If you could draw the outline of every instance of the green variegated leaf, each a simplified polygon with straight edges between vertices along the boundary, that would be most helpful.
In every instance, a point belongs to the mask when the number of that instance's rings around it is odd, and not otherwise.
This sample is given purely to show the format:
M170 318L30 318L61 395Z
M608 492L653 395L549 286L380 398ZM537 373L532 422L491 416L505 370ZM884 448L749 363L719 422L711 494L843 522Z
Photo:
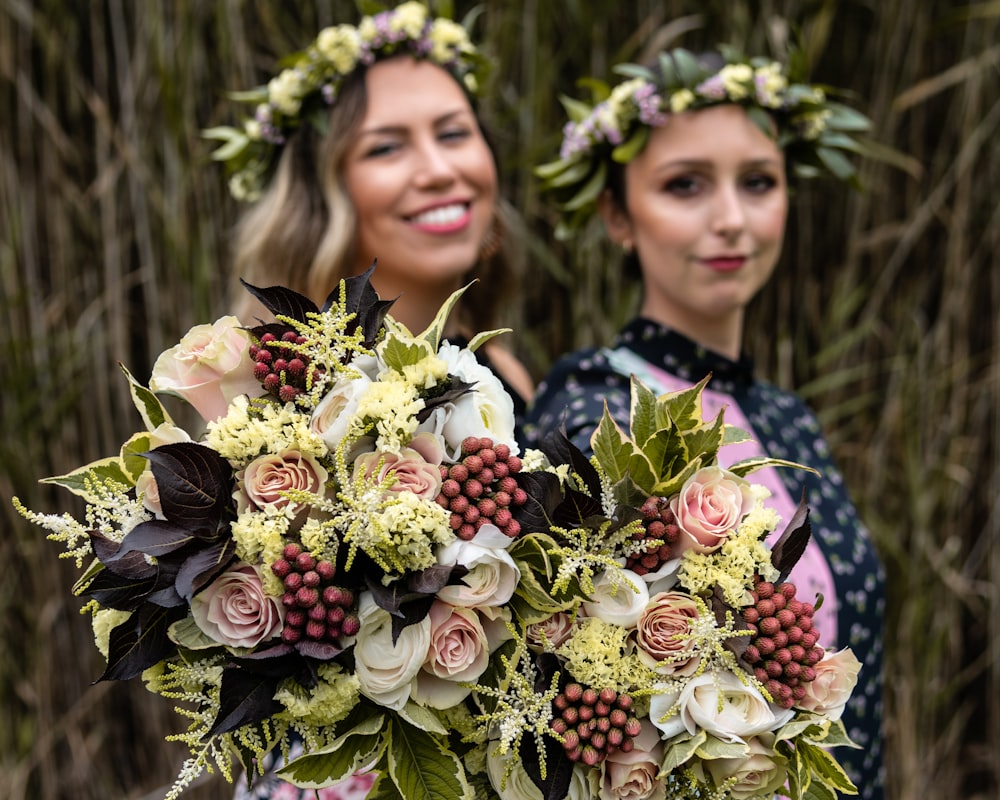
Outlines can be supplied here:
M430 347L432 353L436 353L439 348L447 320L455 305L472 284L470 283L452 293L438 311L433 321L417 338L424 340Z
M824 735L820 736L806 737L812 742L825 748L841 746L859 749L861 746L853 741L847 733L842 720L836 720L831 722L826 726Z
M690 387L661 395L657 401L657 426L664 427L672 424L682 431L688 431L702 426L704 422L701 400L701 395L711 376L709 375Z
M133 482L144 472L149 463L148 459L143 455L152 449L152 440L148 432L141 432L134 435L122 445L120 456L123 467L130 476Z
M680 491L686 481L702 467L703 463L701 458L695 458L687 464L677 473L668 479L662 480L655 484L650 494L662 497L670 497Z
M650 465L655 484L671 476L676 463L685 464L689 459L689 451L686 440L677 429L671 427L657 432L642 445L642 451Z
M812 781L807 790L802 796L802 800L838 800L838 795L834 790L817 781Z
M714 459L724 440L725 425L722 414L719 414L711 425L690 431L683 436L686 447L686 452L692 457L700 455L706 462Z
M133 486L135 481L127 472L119 457L109 457L91 463L64 475L42 479L40 483L58 485L87 500L90 496L87 484L91 482L99 483L110 480L128 487Z
M303 788L321 788L347 778L360 769L366 768L378 761L386 745L382 733L385 717L379 713L364 720L351 729L338 734L333 743L294 760L277 771L277 775L286 781Z
M796 750L801 752L814 775L814 779L842 793L849 794L857 794L857 789L844 770L831 753L822 747L800 740L796 744Z
M791 740L801 736L809 729L813 729L814 736L822 737L823 733L820 723L821 719L811 714L802 714L796 716L789 722L776 731L776 741Z
M634 445L614 420L605 405L604 413L590 440L591 448L612 484L616 483L624 477L628 469L629 461L635 450Z
M199 628L193 617L188 616L172 624L167 631L168 638L180 647L190 650L201 650L221 647L219 643L212 639Z
M665 774L688 762L696 753L699 747L703 745L707 737L707 733L702 729L692 736L677 737L665 746L661 772Z
M419 730L444 736L448 735L448 730L442 723L439 717L432 711L410 700L403 708L398 711L400 718Z
M656 410L657 406L657 397L645 384L633 374L630 379L630 431L631 439L639 449L643 449L645 442L659 431L662 426L658 425Z
M629 458L627 468L628 478L648 496L654 495L654 488L660 479L646 455L637 449Z
M696 753L701 759L738 758L744 758L749 752L749 746L742 742L727 742L712 736L706 736L705 741L697 748Z
M173 421L156 396L151 390L139 383L123 364L119 364L128 381L131 395L135 406L139 412L148 431L154 430L160 425L166 423L173 424Z
M453 800L472 800L474 795L459 759L434 737L393 719L389 724L388 759L388 770L401 795L409 800L439 800L444 797Z
M731 465L728 470L739 476L743 477L757 470L767 467L780 467L804 470L819 475L820 473L813 468L794 462L781 459L776 459L765 457L753 457L755 458L746 459Z
M480 347L487 342L497 336L512 332L511 328L503 328L480 332L475 335L466 347L470 352L474 352Z
M733 425L726 424L724 427L723 438L721 444L723 446L738 444L750 441L754 440L749 432L743 429Z

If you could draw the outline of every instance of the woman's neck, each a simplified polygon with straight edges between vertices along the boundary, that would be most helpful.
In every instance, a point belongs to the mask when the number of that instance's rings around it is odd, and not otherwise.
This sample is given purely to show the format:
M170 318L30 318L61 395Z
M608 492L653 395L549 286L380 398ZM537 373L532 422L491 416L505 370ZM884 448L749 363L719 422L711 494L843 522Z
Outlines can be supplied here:
M660 309L653 308L644 303L640 310L640 315L659 323L683 335L705 348L735 361L739 359L742 349L742 341L744 314L742 308L725 316L708 318L700 315L677 312L667 314Z

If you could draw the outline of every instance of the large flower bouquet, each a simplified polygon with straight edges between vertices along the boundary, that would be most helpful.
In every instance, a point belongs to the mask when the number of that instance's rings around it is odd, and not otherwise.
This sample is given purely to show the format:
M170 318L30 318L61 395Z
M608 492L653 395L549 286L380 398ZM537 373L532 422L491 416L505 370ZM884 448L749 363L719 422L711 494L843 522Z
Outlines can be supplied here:
M540 450L518 454L510 397L473 353L495 330L459 349L441 337L455 294L427 330L415 335L394 320L369 283L370 272L343 282L321 308L288 289L247 287L277 320L246 329L231 317L195 328L157 360L148 389L125 371L145 429L127 440L118 454L47 481L67 487L86 502L83 519L18 509L62 544L84 572L73 590L88 600L97 645L108 661L102 679L140 678L190 721L180 739L191 751L168 798L175 798L204 770L217 768L231 780L234 757L252 775L270 751L305 753L283 766L281 776L303 787L330 786L364 769L377 774L371 796L391 798L656 798L832 797L855 789L826 748L849 743L839 719L859 667L850 651L825 655L811 626L812 606L784 579L809 537L803 509L772 549L763 540L779 523L746 476L766 460L720 469L716 451L741 433L699 413L702 384L658 399L636 381L630 432L605 417L594 437L590 460L563 438L552 436ZM182 396L208 423L197 441L173 422L158 394Z

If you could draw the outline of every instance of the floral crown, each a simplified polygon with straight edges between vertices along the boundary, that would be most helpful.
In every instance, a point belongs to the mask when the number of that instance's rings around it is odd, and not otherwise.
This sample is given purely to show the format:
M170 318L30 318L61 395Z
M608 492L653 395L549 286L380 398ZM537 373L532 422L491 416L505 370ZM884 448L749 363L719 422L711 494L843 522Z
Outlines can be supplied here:
M626 165L643 150L652 127L662 126L671 114L729 103L743 106L752 120L785 151L797 175L809 177L825 173L857 185L855 168L843 151L862 152L862 146L852 135L870 128L870 121L857 111L829 100L823 88L800 81L778 62L763 57L746 59L725 46L719 50L725 64L722 68L681 48L661 53L656 69L633 64L617 65L615 72L627 78L611 89L597 82L595 92L602 99L593 106L567 98L561 99L569 115L558 160L537 167L536 173L559 198L563 216L556 234L564 235L583 224L595 211L598 198L606 186L609 160Z
M241 127L220 126L203 131L204 137L224 142L211 156L226 165L231 193L236 199L251 201L259 197L271 174L289 134L306 123L325 131L327 109L335 102L342 82L360 66L367 66L382 58L401 53L430 61L450 71L473 97L479 94L490 65L476 50L462 25L444 17L432 17L424 3L409 0L394 9L363 17L358 25L341 24L323 29L306 50L284 59L288 66L266 84L249 91L232 93L234 100L255 104L254 116L244 119Z

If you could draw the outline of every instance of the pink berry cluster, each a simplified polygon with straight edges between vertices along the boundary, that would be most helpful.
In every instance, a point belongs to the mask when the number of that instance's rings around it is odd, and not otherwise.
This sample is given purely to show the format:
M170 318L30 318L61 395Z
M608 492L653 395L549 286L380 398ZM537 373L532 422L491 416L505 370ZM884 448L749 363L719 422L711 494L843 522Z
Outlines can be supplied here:
M352 636L358 633L360 622L354 608L354 597L351 591L333 584L336 569L332 562L315 558L298 544L290 543L283 548L282 556L271 565L272 572L282 579L285 591L281 601L286 611L281 639L288 644L296 644L304 639L320 642L337 643L342 636Z
M301 344L307 340L293 330L286 330L279 339L273 332L262 333L257 344L250 345L250 355L255 360L254 375L267 392L282 402L293 402L297 396L305 391L309 358L284 345L288 343Z
M767 689L776 703L784 708L790 708L805 696L805 685L816 678L815 665L823 658L824 649L817 645L819 634L813 625L814 606L795 598L796 587L790 583L775 584L760 580L752 593L754 602L743 610L743 617L754 634L743 656L753 669L754 675Z
M527 500L527 494L518 484L513 476L521 470L521 460L511 453L507 444L495 444L490 438L470 436L462 441L460 461L450 465L441 465L442 488L436 499L441 506L451 511L450 524L458 537L464 540L471 540L482 525L492 523L509 537L516 538L520 533L520 523L513 518L512 508L523 505Z
M626 560L626 568L641 576L656 571L664 563L675 557L674 548L680 536L680 530L666 498L658 497L649 497L640 509L643 517L644 529L636 533L632 538L637 541L650 540L659 540L664 543L658 546L651 544L642 551L628 556Z
M641 732L641 723L633 713L633 700L629 694L618 694L612 687L598 690L575 683L569 683L553 702L556 713L549 727L563 738L563 746L567 756L573 762L581 761L588 766L599 764L611 753L618 751L629 753L634 747L633 739Z

